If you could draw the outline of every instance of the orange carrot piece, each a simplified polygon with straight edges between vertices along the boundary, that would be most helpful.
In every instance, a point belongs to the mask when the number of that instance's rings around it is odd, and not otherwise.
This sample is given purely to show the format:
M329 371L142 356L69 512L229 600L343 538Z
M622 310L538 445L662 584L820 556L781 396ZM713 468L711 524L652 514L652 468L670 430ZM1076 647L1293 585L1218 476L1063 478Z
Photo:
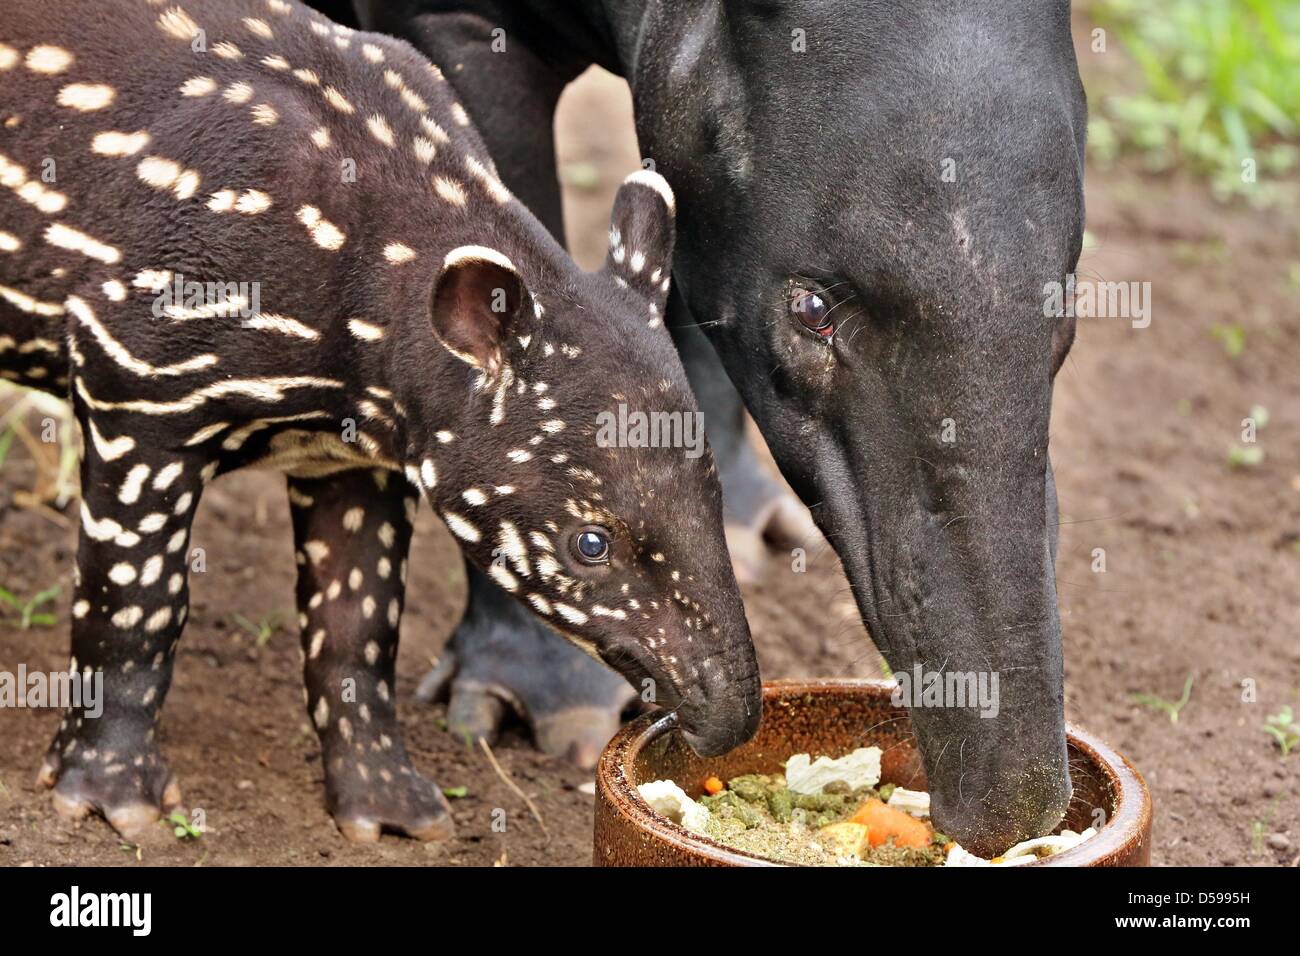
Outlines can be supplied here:
M715 795L719 793L724 789L724 785L720 778L714 776L710 776L703 782L704 790L710 795Z
M874 847L884 845L892 836L895 846L924 848L929 845L931 838L931 829L926 823L880 801L874 799L866 802L850 819L854 822L866 825L869 830L869 842Z

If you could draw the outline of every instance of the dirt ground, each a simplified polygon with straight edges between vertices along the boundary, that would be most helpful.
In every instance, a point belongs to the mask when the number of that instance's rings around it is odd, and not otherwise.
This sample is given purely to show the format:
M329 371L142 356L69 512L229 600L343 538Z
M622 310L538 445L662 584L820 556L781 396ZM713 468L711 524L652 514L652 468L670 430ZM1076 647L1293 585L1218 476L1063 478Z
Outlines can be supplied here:
M1300 708L1300 290L1287 274L1300 260L1300 233L1286 213L1224 209L1199 184L1119 170L1088 173L1089 248L1079 270L1085 277L1152 282L1153 320L1144 330L1114 319L1081 321L1078 342L1057 383L1052 450L1063 509L1059 574L1070 720L1099 733L1131 758L1152 787L1156 816L1153 862L1168 865L1295 865L1300 859L1300 753L1283 760L1260 726L1285 704ZM590 861L593 798L580 788L590 775L537 753L521 733L508 734L495 749L503 768L537 803L546 831L478 753L439 728L440 708L423 708L410 693L461 614L465 577L450 537L426 511L415 544L397 688L410 749L418 766L444 786L468 788L453 804L458 836L446 845L426 845L387 836L376 847L350 847L325 814L319 749L302 707L292 594L294 564L282 478L246 472L218 482L204 498L192 543L208 550L209 572L193 576L193 605L160 738L191 806L206 810L208 831L202 839L135 854L97 820L74 826L59 821L32 779L59 718L49 711L11 710L0 715L0 864L308 865L583 864ZM765 676L877 675L880 661L858 621L833 554L812 555L808 574L794 575L780 556L745 596ZM65 667L74 524L12 505L11 493L31 482L32 465L15 449L0 484L0 586L25 596L61 582L57 627L23 631L0 625L0 669ZM626 93L619 81L594 73L567 94L561 125L571 235L580 261L599 262L612 190L637 160ZM1255 467L1229 468L1228 451L1255 405L1267 408L1271 419L1258 436L1266 458ZM1177 699L1189 674L1195 685L1177 723L1132 698L1137 692ZM288 623L261 647L235 616L259 621L275 611ZM1211 329L1239 325L1245 348L1232 358ZM494 808L507 812L506 833L491 829ZM1096 548L1105 549L1106 573L1093 572ZM1243 702L1243 681L1255 690L1254 702Z

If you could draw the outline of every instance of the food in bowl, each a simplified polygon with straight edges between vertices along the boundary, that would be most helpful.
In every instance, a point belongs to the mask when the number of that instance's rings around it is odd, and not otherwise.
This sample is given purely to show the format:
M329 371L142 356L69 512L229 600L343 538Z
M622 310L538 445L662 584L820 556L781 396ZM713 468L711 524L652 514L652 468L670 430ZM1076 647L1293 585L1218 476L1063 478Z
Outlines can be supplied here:
M724 782L712 776L702 783L704 794L696 800L674 781L661 780L640 784L638 793L656 812L687 829L733 849L782 863L821 866L1013 866L1027 864L1078 845L1097 833L1092 827L1079 833L1070 830L1022 842L990 861L969 853L929 824L929 793L880 783L880 747L865 747L837 758L796 754L786 760L783 773L738 775Z

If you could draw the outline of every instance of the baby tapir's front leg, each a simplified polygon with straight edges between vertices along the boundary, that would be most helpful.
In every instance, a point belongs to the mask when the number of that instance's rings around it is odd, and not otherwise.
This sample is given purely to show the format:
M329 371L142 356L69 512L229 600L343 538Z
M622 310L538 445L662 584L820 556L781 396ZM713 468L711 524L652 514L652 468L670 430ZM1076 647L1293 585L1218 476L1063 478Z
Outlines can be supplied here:
M297 595L305 663L306 705L321 742L326 781L327 806L345 837L355 842L375 842L385 827L425 840L446 839L453 832L449 806L438 786L417 774L405 749L395 710L394 676L408 552L418 492L396 472L353 471L318 480L289 479L298 572Z
M83 408L77 412L87 445L81 468L82 503L72 624L71 670L89 680L102 679L102 695L67 711L42 767L38 781L54 790L54 805L63 817L78 818L97 810L126 838L140 840L153 832L161 810L173 810L180 802L180 790L159 750L156 734L163 702L170 684L175 651L188 611L188 544L191 525L204 481L205 458L194 454L172 454L133 437L111 416L92 419Z

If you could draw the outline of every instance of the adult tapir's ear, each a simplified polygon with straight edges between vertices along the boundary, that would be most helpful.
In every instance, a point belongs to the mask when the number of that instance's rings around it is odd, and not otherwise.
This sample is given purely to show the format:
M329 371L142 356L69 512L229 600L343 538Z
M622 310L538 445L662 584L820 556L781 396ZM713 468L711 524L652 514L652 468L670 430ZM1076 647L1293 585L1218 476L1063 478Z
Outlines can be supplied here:
M608 253L605 266L615 277L646 296L661 314L668 293L675 233L675 197L667 181L658 173L644 169L627 176L617 194L611 218Z
M514 340L529 336L535 319L531 295L512 262L500 252L482 246L465 246L455 249L447 255L436 283L432 305L432 323L435 334L444 346L459 358L494 377L501 368Z

